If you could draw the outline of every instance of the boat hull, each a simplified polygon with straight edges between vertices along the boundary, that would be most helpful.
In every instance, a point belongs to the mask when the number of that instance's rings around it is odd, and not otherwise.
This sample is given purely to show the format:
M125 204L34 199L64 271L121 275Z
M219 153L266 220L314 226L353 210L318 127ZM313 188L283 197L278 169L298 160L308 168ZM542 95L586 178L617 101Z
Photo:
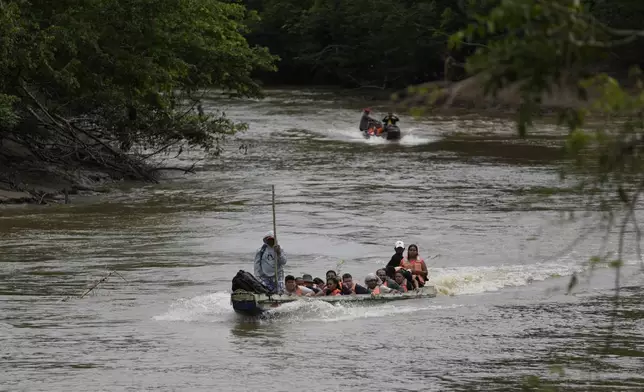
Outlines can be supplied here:
M319 301L334 304L353 304L363 306L405 300L436 297L437 292L434 286L427 286L405 293L396 294L364 295L352 295L312 297L277 295L270 296L263 294L256 294L241 290L237 290L231 294L231 301L234 311L239 314L247 316L259 316L286 303L298 301Z
M370 134L368 130L363 132L364 137L368 139L373 138L381 138L390 141L397 141L401 139L402 135L400 129L396 126L390 126L379 135L374 134Z

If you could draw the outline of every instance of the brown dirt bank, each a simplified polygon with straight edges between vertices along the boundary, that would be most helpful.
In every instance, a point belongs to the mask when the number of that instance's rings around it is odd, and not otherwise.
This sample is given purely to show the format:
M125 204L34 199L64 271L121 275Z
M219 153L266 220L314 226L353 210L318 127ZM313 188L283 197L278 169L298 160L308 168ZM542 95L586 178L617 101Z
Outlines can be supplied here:
M7 204L26 203L35 204L66 203L71 201L73 195L94 194L98 192L106 192L105 185L119 180L119 175L104 170L85 167L81 164L71 166L67 164L57 164L40 160L24 147L9 140L0 139L0 204Z
M426 108L433 113L466 110L475 110L480 114L494 116L515 113L522 101L519 82L500 90L495 97L487 96L484 92L484 74L479 74L457 82L436 81L414 86L394 94L393 101L398 108ZM552 86L551 92L542 94L541 100L540 114L545 115L553 114L558 110L568 108L576 109L589 106L593 100L599 97L599 92L595 89L588 89L586 100L580 98L577 89L573 85L556 86ZM628 91L635 91L634 86L623 84Z

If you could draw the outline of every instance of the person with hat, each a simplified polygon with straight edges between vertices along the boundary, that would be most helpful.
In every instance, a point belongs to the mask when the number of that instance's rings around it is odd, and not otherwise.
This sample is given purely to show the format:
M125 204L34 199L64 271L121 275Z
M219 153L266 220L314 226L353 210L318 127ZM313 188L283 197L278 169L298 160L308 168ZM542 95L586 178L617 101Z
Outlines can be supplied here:
M387 267L400 267L404 260L403 252L404 254L405 246L403 242L404 241L396 241L396 242L394 246L395 253L391 258L387 265Z
M308 274L303 274L302 278L303 280L303 286L309 289L310 289L316 294L320 293L322 291L320 288L316 287L314 283L315 283L312 277L312 275Z
M285 287L284 270L287 260L284 252L279 245L275 244L275 237L273 232L269 231L263 238L263 245L256 253L254 261L254 275L265 285L272 291L280 293L284 292ZM278 272L278 285L276 288L275 273L276 267Z

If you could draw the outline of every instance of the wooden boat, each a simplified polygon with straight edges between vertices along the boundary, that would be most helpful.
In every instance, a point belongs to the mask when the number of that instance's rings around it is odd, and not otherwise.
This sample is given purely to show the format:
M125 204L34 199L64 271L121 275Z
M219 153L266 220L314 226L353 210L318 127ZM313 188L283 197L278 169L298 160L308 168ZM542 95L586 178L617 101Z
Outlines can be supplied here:
M396 301L424 298L431 298L436 297L437 292L434 286L426 286L406 293L370 295L368 294L314 297L279 295L258 294L251 292L238 289L231 294L231 301L233 309L236 313L248 316L257 316L276 308L284 304L299 301L320 301L335 304L353 304L361 306L365 306Z
M363 136L367 139L374 138L381 138L390 141L397 141L401 139L402 135L399 127L395 125L388 125L385 129L380 135L375 135L373 127L369 128L368 130L363 132Z

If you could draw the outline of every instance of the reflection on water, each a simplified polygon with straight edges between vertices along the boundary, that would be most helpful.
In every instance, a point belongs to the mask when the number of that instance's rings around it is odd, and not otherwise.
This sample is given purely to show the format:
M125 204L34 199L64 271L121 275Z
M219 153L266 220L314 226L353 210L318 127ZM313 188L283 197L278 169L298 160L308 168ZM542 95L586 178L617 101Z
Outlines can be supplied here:
M233 338L232 341L233 345L237 345L242 350L251 346L261 346L262 350L274 348L285 348L286 353L289 351L285 340L285 332L279 324L262 322L258 320L251 320L246 318L241 320L236 321L234 325L230 328L230 332Z
M524 376L538 375L566 390L643 390L641 373L643 344L641 275L636 262L628 262L623 273L624 296L610 354L601 351L610 325L612 271L600 269L572 295L565 295L566 281L599 246L599 237L591 236L573 252L559 253L589 221L559 223L559 211L572 205L565 193L545 201L541 196L557 185L553 162L560 157L550 128L529 141L510 140L515 128L505 121L471 117L402 119L403 139L400 143L364 140L355 129L362 103L333 96L276 91L265 101L232 102L212 100L234 119L250 121L250 131L229 142L222 158L202 160L195 176L175 176L164 184L135 187L125 184L110 194L75 200L71 205L13 208L0 210L0 287L1 391L161 390L291 391L312 388L346 391L380 389L390 391L519 390ZM438 298L364 307L311 302L289 304L273 311L272 317L262 321L243 319L232 311L229 298L230 280L239 269L252 270L252 258L264 232L271 229L270 184L276 184L278 236L288 256L288 274L322 276L328 268L350 273L358 280L388 262L396 239L417 244L430 269L430 281L439 291ZM77 294L114 269L128 281L111 278L85 298L61 302L64 297ZM202 156L193 153L169 160L175 167ZM565 364L564 377L549 372L554 364ZM307 103L315 100L314 114Z

